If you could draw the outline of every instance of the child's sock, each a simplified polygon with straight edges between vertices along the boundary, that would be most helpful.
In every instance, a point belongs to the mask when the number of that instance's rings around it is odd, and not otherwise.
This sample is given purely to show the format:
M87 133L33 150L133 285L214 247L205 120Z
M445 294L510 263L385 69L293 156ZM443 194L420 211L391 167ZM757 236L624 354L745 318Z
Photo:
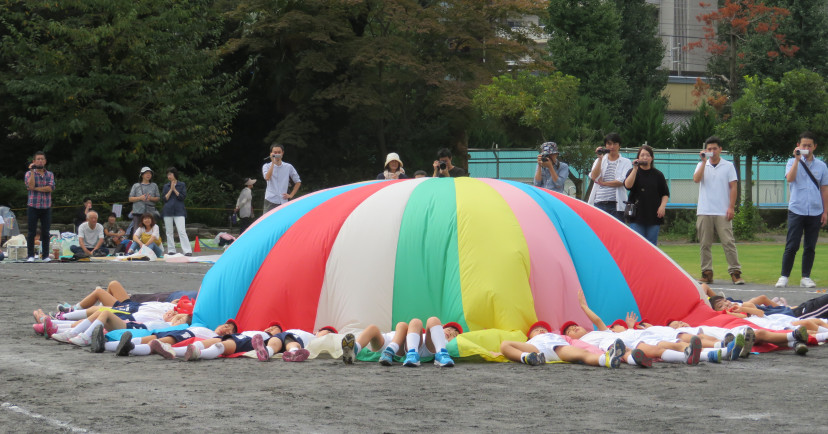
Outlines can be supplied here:
M663 354L662 353L661 358L664 362L673 363L686 363L686 358L685 353L673 350L665 350Z
M437 325L429 328L430 337L435 349L435 353L440 351L446 348L447 343L442 325Z
M406 339L407 349L417 351L419 350L420 340L420 335L417 333L408 333Z

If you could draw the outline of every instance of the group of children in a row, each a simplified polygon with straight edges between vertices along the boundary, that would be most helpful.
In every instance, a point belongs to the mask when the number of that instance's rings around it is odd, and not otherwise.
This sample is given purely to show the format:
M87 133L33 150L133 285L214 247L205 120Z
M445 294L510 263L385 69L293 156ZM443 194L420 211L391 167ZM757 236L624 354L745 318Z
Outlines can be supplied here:
M313 333L295 329L285 330L281 323L274 320L262 331L240 330L233 318L213 329L191 325L193 302L186 297L172 302L134 302L120 283L112 281L106 290L99 287L75 305L65 303L58 306L59 312L46 314L41 310L34 311L36 333L61 342L90 347L92 352L110 351L119 356L158 354L168 359L182 358L187 361L254 352L259 360L266 361L281 353L283 361L303 361L309 357L308 345L315 339L337 331L333 326L326 326ZM768 319L755 329L746 325L730 329L704 326L692 327L680 321L670 321L666 326L655 326L641 321L632 313L608 326L588 307L584 294L579 292L579 304L595 327L592 332L571 320L555 331L546 321L538 321L529 328L526 341L502 341L498 352L491 351L492 358L503 356L512 361L533 365L559 361L614 368L624 363L649 368L656 358L669 363L695 365L702 361L717 363L749 356L755 343L769 343L794 349L797 354L807 354L807 343L824 342L828 336L828 324L819 318L803 319L791 317ZM441 323L440 319L431 316L424 325L420 319L397 323L394 330L383 334L376 325L369 325L357 335L347 333L341 338L342 357L345 364L352 364L363 348L379 353L379 363L390 367L397 358L406 367L419 367L422 359L432 359L437 367L453 367L454 363L447 349L448 343L465 331L457 322ZM765 328L788 331L777 332Z

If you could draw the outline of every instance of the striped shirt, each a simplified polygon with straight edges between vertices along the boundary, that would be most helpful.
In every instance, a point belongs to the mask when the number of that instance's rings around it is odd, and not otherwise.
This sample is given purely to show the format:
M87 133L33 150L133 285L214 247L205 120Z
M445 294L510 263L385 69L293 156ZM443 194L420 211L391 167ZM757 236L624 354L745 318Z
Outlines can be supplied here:
M617 200L616 195L616 187L597 186L598 189L596 193L595 202L614 202ZM615 174L618 163L618 159L614 161L608 161L607 164L606 169L602 175L601 180L604 182L608 182L615 181Z
M50 208L52 203L51 192L44 192L32 190L28 190L28 199L27 206L39 209L45 209ZM50 186L54 191L55 185L55 181L53 173L47 170L42 175L38 171L34 171L35 175L35 187L41 187ZM26 172L24 181L28 189L28 184L30 177L33 172L31 170Z

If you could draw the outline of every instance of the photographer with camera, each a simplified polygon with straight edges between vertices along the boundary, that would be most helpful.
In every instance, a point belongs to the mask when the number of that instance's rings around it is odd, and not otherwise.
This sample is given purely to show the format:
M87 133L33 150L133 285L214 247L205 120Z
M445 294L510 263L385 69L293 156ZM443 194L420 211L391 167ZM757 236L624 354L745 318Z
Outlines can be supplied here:
M295 196L301 185L301 180L295 168L289 163L283 161L285 150L284 146L278 143L273 143L270 147L270 154L262 168L263 177L266 182L266 189L263 208L263 214L280 205L287 202ZM293 181L294 185L292 191L287 193L290 180Z
M819 235L820 227L825 226L828 221L828 209L825 205L828 201L828 169L823 161L813 158L817 146L815 135L809 132L803 132L800 136L793 154L786 164L786 179L789 184L788 228L785 248L782 260L782 273L775 286L786 287L800 243L804 234L804 240L800 287L813 288L817 285L810 277L815 255L815 250Z
M37 231L37 222L40 221L43 236L42 249L42 258L45 263L50 261L49 254L50 230L52 210L52 199L51 195L55 187L55 178L52 172L45 170L46 161L45 152L39 151L34 154L33 161L28 167L30 169L26 173L24 179L28 192L27 210L28 226L27 248L28 262L35 262L35 239Z
M657 246L658 234L663 223L667 203L669 199L669 190L664 174L654 167L654 149L647 145L642 145L639 149L636 159L633 163L633 168L628 171L624 185L630 192L627 202L633 206L634 212L625 212L629 227Z
M545 142L540 147L540 154L537 158L538 162L537 168L534 177L534 185L540 187L560 193L564 193L563 189L565 182L569 175L569 166L565 163L558 161L559 152L556 142Z
M701 282L713 284L712 256L711 249L715 232L718 236L723 248L732 282L737 285L745 283L741 276L741 269L732 228L737 192L737 173L733 164L729 161L721 158L722 148L720 138L711 135L704 143L705 148L700 153L700 160L693 175L693 181L699 184L699 191L696 228L700 245L700 258L702 273Z
M604 139L604 146L596 149L597 158L590 173L590 177L594 182L588 203L612 215L623 222L624 216L625 201L627 197L624 181L628 172L632 167L630 160L619 155L621 139L618 133L610 133Z
M438 160L435 160L433 164L434 171L432 177L458 177L467 176L465 170L452 164L452 156L451 151L447 148L443 148L438 151Z

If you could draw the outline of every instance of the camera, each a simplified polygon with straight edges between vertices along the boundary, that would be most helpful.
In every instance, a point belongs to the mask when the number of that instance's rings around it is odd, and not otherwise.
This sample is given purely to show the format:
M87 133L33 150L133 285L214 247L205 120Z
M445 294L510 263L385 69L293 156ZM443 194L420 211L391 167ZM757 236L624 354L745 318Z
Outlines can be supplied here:
M31 168L33 169L40 170L44 168L44 166L42 165L33 165Z
M702 152L701 151L700 156L702 160L705 158L709 158L713 156L713 152Z
M605 148L602 147L597 150L597 154L602 155L603 155L607 154L611 152L609 149Z
M809 154L809 150L803 150L797 149L795 152L796 155L807 155Z
M632 164L634 165L632 166L639 166L640 163L639 160L634 160Z
M447 167L446 163L444 161L440 161L439 166L440 170L445 170Z
M549 161L549 154L542 154L541 159L542 163L543 161L544 163Z

